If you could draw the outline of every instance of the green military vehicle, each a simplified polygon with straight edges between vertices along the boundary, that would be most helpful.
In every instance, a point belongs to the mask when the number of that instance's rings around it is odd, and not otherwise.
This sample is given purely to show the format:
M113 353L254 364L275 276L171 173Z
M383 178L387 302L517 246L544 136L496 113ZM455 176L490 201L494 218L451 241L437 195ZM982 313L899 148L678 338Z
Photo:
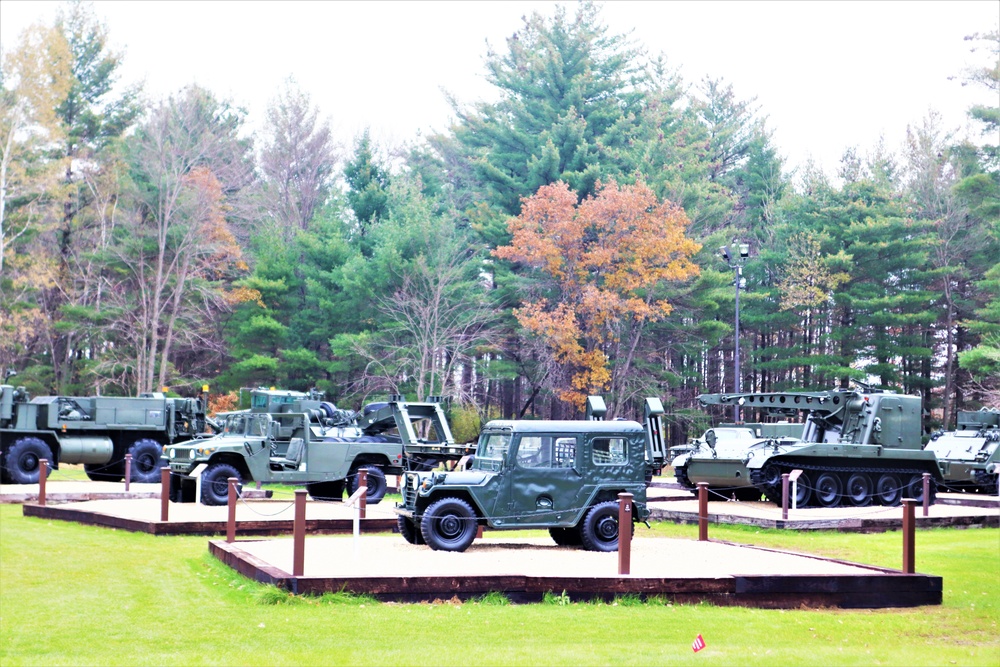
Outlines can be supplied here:
M870 504L895 505L905 495L919 500L923 499L922 473L931 474L930 502L934 500L935 486L943 481L934 453L923 449L921 438L921 398L870 389L860 383L857 389L837 389L820 392L790 392L701 395L698 401L703 405L742 405L745 409L756 408L768 414L793 415L801 412L806 415L801 437L764 437L720 451L711 448L680 456L674 463L675 476L682 485L694 490L698 482L706 482L723 495L760 493L773 502L781 503L781 475L798 469L803 471L796 486L798 507L813 505L828 507L842 505L865 506Z
M396 509L399 531L410 544L426 544L435 550L464 551L472 544L480 526L496 529L547 528L556 544L598 551L618 550L618 493L626 492L634 494L633 521L645 521L649 515L646 493L647 482L653 470L662 464L662 453L656 450L662 441L661 407L657 398L647 402L645 427L634 421L491 421L483 428L472 464L463 471L439 472L406 472L401 491L403 499Z
M748 471L743 468L733 468L752 444L776 438L797 438L801 435L804 424L783 421L776 422L724 423L706 430L704 434L683 445L670 448L669 458L674 464L675 479L684 487L693 491L697 486L688 479L688 474L692 467L699 482L707 482L712 492L718 496L741 501L758 501L763 493L750 482ZM718 465L720 459L729 462L725 465ZM709 462L701 466L702 461Z
M85 397L47 396L30 399L24 388L0 384L0 474L4 483L33 484L39 481L40 459L49 460L50 470L64 464L83 464L87 475L93 480L120 481L125 477L125 454L131 454L131 482L151 483L160 481L161 454L164 445L196 438L206 430L205 406L199 398L165 398L160 394L150 394L139 397Z
M946 488L961 491L976 491L993 494L998 492L997 474L1000 470L1000 411L993 409L984 409L977 411L958 411L958 430L950 432L940 432L933 434L926 448L935 453L944 478L943 484Z
M209 439L167 447L167 456L171 471L171 499L177 502L193 502L198 499L197 487L200 479L200 501L210 506L227 503L227 478L234 477L242 484L252 482L304 485L312 498L322 500L341 500L345 490L352 495L358 488L358 469L367 470L367 502L374 504L380 502L387 490L386 475L401 475L404 471L457 460L473 451L472 447L455 443L440 402L407 402L395 395L387 402L368 404L360 414L350 411L338 411L330 404L324 408L308 409L308 398L295 396L289 401L276 400L291 393L262 390L253 397L257 404L248 411L230 413L223 418L219 435ZM290 406L303 412L284 412Z

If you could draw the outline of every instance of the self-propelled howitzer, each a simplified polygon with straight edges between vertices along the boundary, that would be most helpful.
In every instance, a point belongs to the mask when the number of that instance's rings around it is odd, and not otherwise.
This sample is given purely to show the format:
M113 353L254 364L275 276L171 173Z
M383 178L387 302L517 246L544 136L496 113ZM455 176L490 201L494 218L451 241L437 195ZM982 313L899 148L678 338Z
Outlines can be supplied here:
M841 504L859 506L872 504L895 505L904 496L923 499L923 473L931 474L930 500L942 476L933 452L924 450L921 441L921 397L868 389L864 386L854 389L835 389L827 391L726 394L707 394L698 397L701 405L740 405L745 409L756 408L769 415L806 415L800 438L762 438L720 460L709 452L694 452L685 460L676 462L677 476L693 487L707 471L718 472L715 468L740 466L741 477L775 503L781 502L781 475L798 469L803 471L797 483L797 502L799 506L814 505L833 507Z

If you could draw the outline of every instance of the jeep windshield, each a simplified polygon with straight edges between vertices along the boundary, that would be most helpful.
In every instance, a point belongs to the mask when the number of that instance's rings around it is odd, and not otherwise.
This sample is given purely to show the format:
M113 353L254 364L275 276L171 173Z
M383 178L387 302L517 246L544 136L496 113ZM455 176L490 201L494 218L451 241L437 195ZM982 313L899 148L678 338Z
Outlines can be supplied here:
M511 440L511 433L485 433L480 438L472 468L478 470L498 471L502 468Z

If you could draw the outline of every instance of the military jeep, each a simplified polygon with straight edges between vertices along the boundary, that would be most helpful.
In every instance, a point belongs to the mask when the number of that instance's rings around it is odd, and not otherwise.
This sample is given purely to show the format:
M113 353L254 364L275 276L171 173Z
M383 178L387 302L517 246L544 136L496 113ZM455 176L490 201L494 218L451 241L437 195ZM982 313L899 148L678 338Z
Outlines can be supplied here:
M396 509L399 532L410 544L426 544L435 550L464 551L474 541L480 526L501 530L548 528L552 539L560 546L577 546L596 551L615 551L618 547L618 493L627 492L634 494L633 521L644 521L650 516L646 501L646 480L655 461L649 452L649 430L634 421L497 421L490 421L481 432L474 458L464 471L440 472L406 472L402 490L403 499ZM659 435L659 415L654 415L655 427L649 429Z

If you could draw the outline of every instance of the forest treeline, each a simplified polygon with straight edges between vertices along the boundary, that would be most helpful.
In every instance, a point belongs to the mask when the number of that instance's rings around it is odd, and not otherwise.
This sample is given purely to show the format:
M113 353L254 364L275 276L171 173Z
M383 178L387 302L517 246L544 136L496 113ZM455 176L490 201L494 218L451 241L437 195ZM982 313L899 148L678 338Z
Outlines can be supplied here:
M389 393L453 397L453 415L573 417L587 394L604 394L611 416L635 416L645 395L663 398L674 439L703 419L696 394L733 389L735 271L719 256L720 245L748 243L740 290L741 387L748 391L823 389L857 380L923 397L929 428L954 421L955 411L1000 403L1000 107L987 105L968 110L984 136L960 137L932 113L907 131L906 146L896 155L882 146L846 149L837 174L806 166L793 176L782 162L760 109L720 79L691 83L625 36L607 30L594 3L526 17L518 32L485 58L486 76L497 92L495 102L453 102L454 120L448 130L399 146L379 146L367 132L341 147L308 95L290 79L274 96L259 130L250 133L238 104L193 85L157 101L117 81L122 62L103 23L86 4L69 3L51 25L36 24L3 53L0 113L0 372L14 371L33 394L134 394L162 388L190 396L209 383L213 396L260 384L300 390L316 386L347 408ZM1000 95L1000 39L996 31L971 38L982 68L954 74Z

